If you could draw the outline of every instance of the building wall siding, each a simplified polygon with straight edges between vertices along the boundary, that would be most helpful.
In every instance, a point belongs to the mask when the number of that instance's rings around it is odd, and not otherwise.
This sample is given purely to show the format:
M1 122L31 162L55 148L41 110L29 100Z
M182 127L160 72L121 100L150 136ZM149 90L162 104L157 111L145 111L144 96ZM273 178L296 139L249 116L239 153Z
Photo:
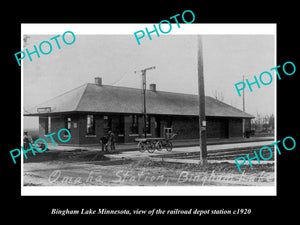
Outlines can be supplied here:
M126 143L131 142L134 140L134 137L130 136L131 134L131 128L130 130L131 123L131 119L129 115L125 115L124 118L124 140Z
M100 139L105 133L107 129L107 125L104 124L104 116L109 116L111 119L111 129L115 134L117 143L131 143L135 142L135 139L139 137L144 137L143 126L144 128L143 115L138 115L138 134L131 134L131 127L132 119L130 115L112 114L109 115L105 114L90 114L94 115L95 123L95 135L87 135L87 115L90 113L76 113L78 114L56 116L51 118L51 133L55 132L56 133L53 137L56 143L63 145L63 144L72 145L100 145ZM164 128L171 127L173 128L173 133L177 133L175 139L199 139L199 119L195 116L186 116L150 115L151 133L146 136L149 137L157 137L160 132L160 137L165 137L165 132ZM242 119L234 118L230 118L206 117L207 124L206 131L207 138L242 137ZM57 135L58 131L65 126L65 117L71 117L71 134L72 138L66 143L62 143L58 140ZM45 134L47 117L39 117L39 136L43 138ZM51 142L51 138L46 138L49 143ZM247 125L250 124L250 120L246 120Z
M79 135L79 144L82 145L90 145L88 144L95 145L100 144L100 139L103 127L103 122L100 116L96 115L94 115L95 125L95 135L87 135L87 115L93 115L92 113L90 114L80 114L79 117L78 121ZM102 127L101 125L102 123Z
M144 120L143 116L138 116L138 134L140 137L144 137L144 129L143 131L144 125ZM134 142L134 139L133 140Z
M64 143L59 140L57 135L60 129L65 128L65 117L63 116L55 116L51 117L51 129L49 134L54 133L55 131L55 135L52 136L56 144L61 145L67 144L68 145L78 145L79 143L79 136L78 127L74 129L74 123L77 123L78 119L76 115L70 115L67 117L71 117L71 128L70 130L71 134L71 138L68 142ZM49 118L45 117L39 117L39 136L40 138L44 138L48 143L52 143L52 141L50 137L45 138L45 132L47 128L45 127L46 121ZM65 131L60 132L60 138L62 139L66 139L68 138L63 136L64 132Z
M116 142L120 143L124 143L125 126L124 120L124 116L122 115L118 115L114 117L113 116L112 125L112 131L114 132L116 140Z
M79 143L79 136L80 130L78 125L79 117L79 116L75 114L75 115L73 114L68 116L71 117L71 137L70 141L69 141L65 143L61 143L64 144L71 145L75 144L78 145ZM62 129L64 126L64 119L62 123Z
M206 118L207 124L206 130L206 134L207 138L220 138L221 136L221 120L217 118Z
M245 130L246 130L250 131L251 129L251 119L245 119Z
M168 118L166 116L162 116L161 118L160 116L160 127L161 125L160 130L161 137L165 137L165 133L164 128L168 128L169 127L168 124Z
M39 117L39 137L42 138L43 138L45 134L45 130L46 128L45 126L47 118L45 117Z
M230 137L243 137L243 128L242 119L229 119L229 133Z
M183 117L175 116L177 117L173 117L172 123L173 133L175 133L176 134L175 139L194 139L199 138L199 119L198 121L197 117L191 117L185 116L187 117Z

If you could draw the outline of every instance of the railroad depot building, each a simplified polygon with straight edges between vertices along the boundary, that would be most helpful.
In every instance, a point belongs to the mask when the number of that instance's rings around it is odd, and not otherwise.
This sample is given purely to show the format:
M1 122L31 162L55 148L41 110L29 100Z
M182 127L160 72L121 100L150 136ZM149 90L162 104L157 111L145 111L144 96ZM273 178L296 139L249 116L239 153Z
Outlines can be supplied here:
M100 138L104 135L106 131L111 130L115 133L117 143L127 143L134 142L135 138L144 136L143 103L141 89L106 85L102 85L102 78L96 77L94 83L87 83L64 93L31 109L24 116L39 116L39 136L43 137L48 134L55 132L57 133L61 128L65 128L69 130L71 134L71 140L65 144L72 145L94 145L100 143ZM156 84L150 84L150 88L146 92L147 123L146 127L147 137L164 137L165 128L172 128L173 133L177 134L175 139L194 139L199 138L199 114L198 95L175 93L156 90ZM211 97L206 96L205 100L206 122L207 129L206 130L207 138L226 138L243 137L243 129L248 130L250 129L250 121L253 116ZM57 143L61 143L57 139L55 134L53 137ZM243 128L243 118L245 122L245 127Z

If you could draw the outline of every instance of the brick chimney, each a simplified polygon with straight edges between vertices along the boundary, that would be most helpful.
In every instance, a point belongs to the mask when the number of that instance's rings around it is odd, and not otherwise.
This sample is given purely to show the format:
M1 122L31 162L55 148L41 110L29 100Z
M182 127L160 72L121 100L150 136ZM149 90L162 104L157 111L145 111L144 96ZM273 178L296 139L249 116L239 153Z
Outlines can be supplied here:
M156 92L156 84L150 84L150 90L154 92Z
M102 78L100 77L95 77L95 84L98 86L102 86Z

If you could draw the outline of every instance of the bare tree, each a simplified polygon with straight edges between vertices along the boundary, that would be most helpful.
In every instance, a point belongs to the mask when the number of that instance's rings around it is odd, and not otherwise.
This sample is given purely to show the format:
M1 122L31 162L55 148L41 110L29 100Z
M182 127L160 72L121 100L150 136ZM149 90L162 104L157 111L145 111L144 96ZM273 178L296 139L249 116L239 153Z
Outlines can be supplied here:
M224 95L223 91L218 90L214 90L213 92L212 90L212 96L216 99L220 101L224 101Z
M23 39L23 44L24 46L22 47L26 47L28 43L28 39L31 37L28 35L24 34Z
M273 133L274 131L274 114L268 114L264 115L257 113L257 115L255 119L253 121L253 125L257 133L258 132L264 132Z

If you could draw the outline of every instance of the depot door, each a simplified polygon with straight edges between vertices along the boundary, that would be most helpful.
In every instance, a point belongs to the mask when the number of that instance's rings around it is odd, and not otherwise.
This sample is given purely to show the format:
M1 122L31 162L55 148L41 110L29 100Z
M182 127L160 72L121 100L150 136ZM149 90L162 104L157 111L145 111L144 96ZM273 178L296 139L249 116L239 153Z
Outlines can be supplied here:
M223 118L225 119L220 119L220 138L229 138L229 123L228 119Z
M159 117L155 117L155 137L161 137L161 121Z

